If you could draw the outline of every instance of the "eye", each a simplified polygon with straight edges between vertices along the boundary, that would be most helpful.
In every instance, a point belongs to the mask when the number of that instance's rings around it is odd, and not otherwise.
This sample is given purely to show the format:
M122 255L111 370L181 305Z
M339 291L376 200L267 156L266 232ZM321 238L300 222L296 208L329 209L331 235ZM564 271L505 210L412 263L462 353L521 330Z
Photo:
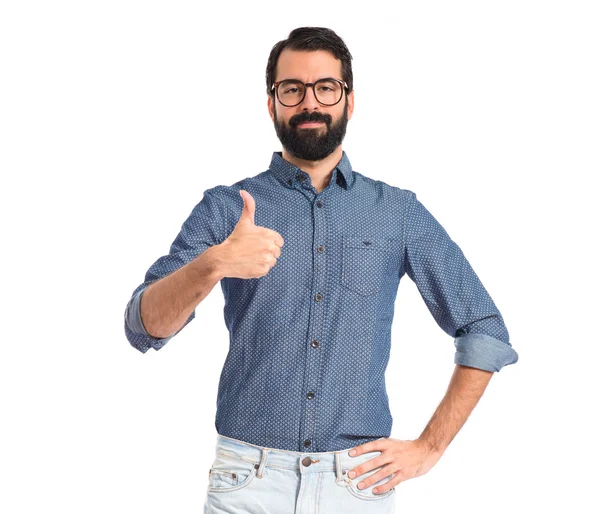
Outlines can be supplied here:
M283 91L284 94L293 93L299 92L297 87L289 87Z

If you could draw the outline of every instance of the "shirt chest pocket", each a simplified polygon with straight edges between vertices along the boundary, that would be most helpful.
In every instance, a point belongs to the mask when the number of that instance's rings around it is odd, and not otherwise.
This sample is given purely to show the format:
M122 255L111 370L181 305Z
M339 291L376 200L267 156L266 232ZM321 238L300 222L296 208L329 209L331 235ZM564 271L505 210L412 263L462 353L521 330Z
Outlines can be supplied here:
M380 237L367 237L343 236L342 245L342 260L341 285L361 295L372 295L381 289L392 254L394 246L393 240Z

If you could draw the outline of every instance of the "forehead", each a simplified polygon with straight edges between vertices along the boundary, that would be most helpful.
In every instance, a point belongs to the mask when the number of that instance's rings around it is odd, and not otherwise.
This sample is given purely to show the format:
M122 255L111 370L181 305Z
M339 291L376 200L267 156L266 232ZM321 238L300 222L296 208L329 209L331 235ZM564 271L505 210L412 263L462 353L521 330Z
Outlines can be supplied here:
M330 53L324 50L309 51L299 50L291 50L286 48L281 53L277 62L275 81L293 78L305 81L315 80L326 77L342 78L342 66L341 61L337 59Z

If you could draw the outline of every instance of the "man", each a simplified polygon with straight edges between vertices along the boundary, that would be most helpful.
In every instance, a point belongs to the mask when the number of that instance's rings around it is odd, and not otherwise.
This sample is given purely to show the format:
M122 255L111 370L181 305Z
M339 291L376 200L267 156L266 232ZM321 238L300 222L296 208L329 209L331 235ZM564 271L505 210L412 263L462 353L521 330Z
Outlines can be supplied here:
M330 29L307 27L294 30L271 50L266 75L269 113L284 149L273 153L269 170L231 185L209 188L184 223L168 254L158 259L147 272L144 282L134 291L125 313L126 338L137 350L159 349L195 317L195 309L219 281L225 297L225 319L231 342L219 384L216 416L217 440L216 457L210 470L205 512L327 512L393 512L397 483L425 474L438 461L478 401L493 373L518 360L501 315L458 246L413 193L354 172L341 144L354 109L351 56L343 41ZM398 283L405 273L414 281L436 322L456 342L455 370L447 392L421 436L414 441L389 438L392 423L384 379L390 348L391 326Z

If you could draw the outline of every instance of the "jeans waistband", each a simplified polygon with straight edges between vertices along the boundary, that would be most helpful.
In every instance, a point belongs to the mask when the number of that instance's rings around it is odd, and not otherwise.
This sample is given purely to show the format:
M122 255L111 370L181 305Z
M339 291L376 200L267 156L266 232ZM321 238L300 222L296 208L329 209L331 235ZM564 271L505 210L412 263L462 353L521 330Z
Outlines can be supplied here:
M360 464L382 454L378 451L364 453L356 457L351 457L348 453L352 447L343 450L327 452L300 452L264 447L218 434L217 438L216 451L217 456L230 457L244 460L255 464L260 476L264 467L288 469L303 473L335 471L339 479L343 473L343 470L353 469Z

